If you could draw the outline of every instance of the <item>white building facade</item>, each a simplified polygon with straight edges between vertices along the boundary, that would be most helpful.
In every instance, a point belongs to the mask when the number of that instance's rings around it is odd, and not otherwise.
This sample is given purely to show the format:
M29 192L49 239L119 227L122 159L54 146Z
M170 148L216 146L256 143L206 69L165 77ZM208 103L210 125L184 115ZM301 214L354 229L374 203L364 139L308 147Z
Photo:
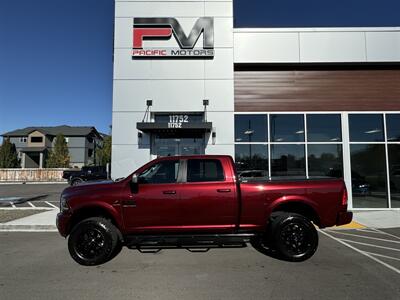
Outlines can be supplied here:
M396 153L400 151L400 28L346 28L234 29L233 1L133 1L115 1L112 174L113 178L127 176L143 164L158 156L202 154L228 154L234 157L241 172L251 172L267 179L344 177L349 190L351 207L361 209L400 209L400 157ZM377 163L364 166L372 157Z

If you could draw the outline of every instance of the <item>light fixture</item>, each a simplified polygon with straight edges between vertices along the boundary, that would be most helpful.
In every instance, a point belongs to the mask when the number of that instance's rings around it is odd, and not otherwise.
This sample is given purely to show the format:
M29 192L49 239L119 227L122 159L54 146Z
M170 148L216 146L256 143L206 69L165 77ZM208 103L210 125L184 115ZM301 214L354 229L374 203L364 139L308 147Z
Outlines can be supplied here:
M216 133L214 130L212 133L212 144L215 145L216 141Z
M207 122L207 106L209 105L209 101L208 99L204 99L203 101L204 111L204 122Z
M243 133L246 135L250 135L254 133L254 130L247 130Z
M370 130L363 133L369 134L372 134L381 132L381 130L379 129L372 129L374 130Z
M153 101L149 99L150 100L146 100L146 103L147 107L151 107L152 105L152 103Z

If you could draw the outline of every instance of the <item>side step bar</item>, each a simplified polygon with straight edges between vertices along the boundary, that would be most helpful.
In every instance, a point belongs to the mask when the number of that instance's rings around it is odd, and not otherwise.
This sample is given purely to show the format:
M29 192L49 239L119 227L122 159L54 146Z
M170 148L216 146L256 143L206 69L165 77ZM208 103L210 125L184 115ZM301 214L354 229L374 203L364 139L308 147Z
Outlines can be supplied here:
M220 234L212 235L206 234L204 235L148 235L139 235L125 236L125 245L129 248L138 250L143 253L156 253L163 249L186 249L192 252L205 252L212 248L239 248L246 247L246 243L250 242L250 239L256 235L252 234Z

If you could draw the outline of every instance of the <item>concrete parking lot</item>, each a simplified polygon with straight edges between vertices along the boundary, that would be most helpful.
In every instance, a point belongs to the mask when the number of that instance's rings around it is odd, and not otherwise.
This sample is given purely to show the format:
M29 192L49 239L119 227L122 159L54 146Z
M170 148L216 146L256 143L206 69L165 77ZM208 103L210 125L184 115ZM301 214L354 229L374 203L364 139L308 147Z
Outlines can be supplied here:
M265 256L252 248L215 250L205 253L191 253L184 250L165 250L157 254L141 254L137 251L124 249L115 259L104 265L96 267L83 267L75 263L68 254L67 242L56 233L0 233L1 248L0 257L1 262L0 275L0 299L190 299L386 299L400 299L400 274L362 254L323 234L320 234L320 247L315 256L303 263L288 263ZM400 236L400 229L394 229L389 232L395 236ZM400 249L399 245L393 243L392 248ZM342 235L329 232L329 234Z

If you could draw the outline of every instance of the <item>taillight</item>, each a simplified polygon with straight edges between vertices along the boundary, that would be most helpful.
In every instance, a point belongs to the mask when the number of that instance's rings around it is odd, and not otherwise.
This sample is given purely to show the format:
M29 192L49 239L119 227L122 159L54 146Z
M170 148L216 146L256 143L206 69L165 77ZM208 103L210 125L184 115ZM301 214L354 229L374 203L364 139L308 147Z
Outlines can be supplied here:
M348 195L346 187L344 187L342 198L342 206L347 206L348 202Z

